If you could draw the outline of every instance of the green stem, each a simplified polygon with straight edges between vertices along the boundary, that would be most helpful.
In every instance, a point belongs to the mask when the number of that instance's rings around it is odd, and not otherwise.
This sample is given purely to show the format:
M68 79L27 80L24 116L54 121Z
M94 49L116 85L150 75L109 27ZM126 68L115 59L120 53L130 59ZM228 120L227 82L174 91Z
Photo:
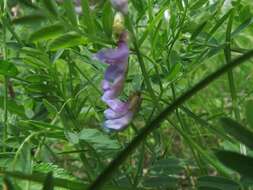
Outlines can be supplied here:
M133 152L146 138L149 135L156 129L159 128L161 123L179 107L188 100L201 90L208 86L211 83L220 77L224 74L248 60L253 57L253 49L233 61L229 64L225 64L220 68L203 79L190 89L184 93L174 101L171 105L166 108L152 121L148 125L142 129L138 135L130 142L126 148L121 151L118 155L108 166L97 178L89 187L88 190L98 190L105 185L106 182L111 178L114 173L119 167L122 163L123 164L126 160Z
M152 99L154 106L160 108L158 99L157 98L153 89L150 81L149 78L147 71L145 67L145 64L141 53L139 47L137 39L131 22L128 16L126 18L128 27L131 33L133 40L134 49L135 49L137 56L137 58L139 62L142 74L144 78L144 81L146 85L148 91Z
M240 113L238 105L236 90L236 89L233 72L232 70L228 72L228 78L230 91L232 102L232 108L235 116L235 120L240 121ZM224 52L227 65L228 64L231 62L231 56L232 58L231 51L231 34L233 22L234 14L233 10L232 9L231 14L228 23L227 27L226 36L226 42ZM246 155L246 148L244 145L240 144L240 149L241 153Z
M7 151L6 150L6 148L5 143L8 137L8 86L9 80L7 76L5 76L4 79L4 110L3 121L4 125L3 138L3 152ZM6 14L7 3L8 2L4 1L3 8L3 14L1 20L3 28L3 60L7 60L7 54L6 37L6 29L4 23L4 18Z
M237 104L237 99L235 83L232 69L231 71L228 72L228 78L230 91L231 95L233 111L235 115L236 120L239 121L240 119L240 115L239 110ZM228 23L226 34L226 43L224 51L226 62L228 65L231 61L231 56L232 58L231 51L231 33L233 20L234 16L233 12L232 10Z

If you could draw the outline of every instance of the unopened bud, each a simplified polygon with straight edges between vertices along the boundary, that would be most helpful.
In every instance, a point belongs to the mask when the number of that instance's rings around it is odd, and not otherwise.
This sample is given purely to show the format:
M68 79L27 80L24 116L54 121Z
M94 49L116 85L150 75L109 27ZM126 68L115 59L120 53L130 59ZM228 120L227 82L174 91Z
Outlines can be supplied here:
M113 29L113 30L117 36L118 35L121 34L124 30L124 16L119 12L117 13L116 14L114 18Z

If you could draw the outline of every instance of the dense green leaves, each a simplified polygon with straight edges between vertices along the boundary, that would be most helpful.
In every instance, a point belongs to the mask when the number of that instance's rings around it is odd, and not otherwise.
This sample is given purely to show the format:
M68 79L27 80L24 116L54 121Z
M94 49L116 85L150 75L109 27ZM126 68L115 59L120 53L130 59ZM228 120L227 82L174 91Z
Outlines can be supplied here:
M94 59L94 54L102 49L115 48L120 44L113 26L114 17L117 12L110 0L6 0L0 2L0 90L0 166L1 170L0 185L5 184L5 188L18 190L39 189L68 189L78 190L103 189L107 190L130 189L193 189L231 190L252 188L252 158L253 138L252 130L253 124L252 83L252 18L253 2L245 0L222 1L218 0L176 0L172 1L138 0L128 0L128 9L123 27L128 31L127 42L129 47L128 72L125 77L124 90L118 97L125 103L137 90L141 94L142 102L132 121L131 125L119 132L103 130L105 120L104 111L109 108L103 103L101 83L108 65ZM224 77L228 72L233 75L233 79ZM231 151L218 151L215 158L215 150L223 149ZM219 118L226 116L219 123ZM109 64L115 61L108 59Z

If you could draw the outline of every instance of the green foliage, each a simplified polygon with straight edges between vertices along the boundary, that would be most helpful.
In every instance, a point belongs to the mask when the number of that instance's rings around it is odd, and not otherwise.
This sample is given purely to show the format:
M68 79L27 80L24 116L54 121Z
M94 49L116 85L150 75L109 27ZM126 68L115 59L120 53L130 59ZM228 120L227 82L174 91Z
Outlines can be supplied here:
M107 190L130 189L192 189L249 190L253 188L252 168L253 164L253 114L252 89L253 83L252 50L253 2L246 0L129 0L128 13L125 17L125 26L128 31L128 41L130 52L128 71L121 99L127 101L127 95L137 90L141 93L142 103L131 125L121 132L109 132L103 129L105 104L101 100L102 93L101 84L106 66L95 60L93 54L103 48L115 48L118 38L113 28L115 12L109 0L56 0L2 0L0 6L0 181L5 189L25 190L34 189L69 189L78 190L103 189ZM75 10L82 9L81 13Z

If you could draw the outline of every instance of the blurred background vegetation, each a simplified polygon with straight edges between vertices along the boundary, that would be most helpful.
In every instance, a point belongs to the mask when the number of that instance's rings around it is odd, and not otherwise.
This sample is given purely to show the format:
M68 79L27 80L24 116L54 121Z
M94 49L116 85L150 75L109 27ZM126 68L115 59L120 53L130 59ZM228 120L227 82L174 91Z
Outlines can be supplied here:
M115 12L112 8L109 0L76 1L68 0L57 1L51 0L1 0L0 50L0 134L1 138L0 149L0 180L4 189L73 189L77 190L85 189L103 170L109 163L139 132L143 128L178 97L206 76L235 58L244 54L252 48L253 40L253 0L129 0L129 13L126 20L126 26L129 31L129 44L131 51L127 79L122 99L126 99L129 93L136 90L142 91L142 104L133 122L126 130L116 133L107 133L102 129L103 113L106 107L100 98L102 93L100 85L106 67L99 62L92 59L92 55L102 48L115 47L116 39L112 26ZM252 60L248 60L245 64L223 76L181 106L148 137L116 172L103 189L217 189L223 190L253 189L253 132L253 74Z

